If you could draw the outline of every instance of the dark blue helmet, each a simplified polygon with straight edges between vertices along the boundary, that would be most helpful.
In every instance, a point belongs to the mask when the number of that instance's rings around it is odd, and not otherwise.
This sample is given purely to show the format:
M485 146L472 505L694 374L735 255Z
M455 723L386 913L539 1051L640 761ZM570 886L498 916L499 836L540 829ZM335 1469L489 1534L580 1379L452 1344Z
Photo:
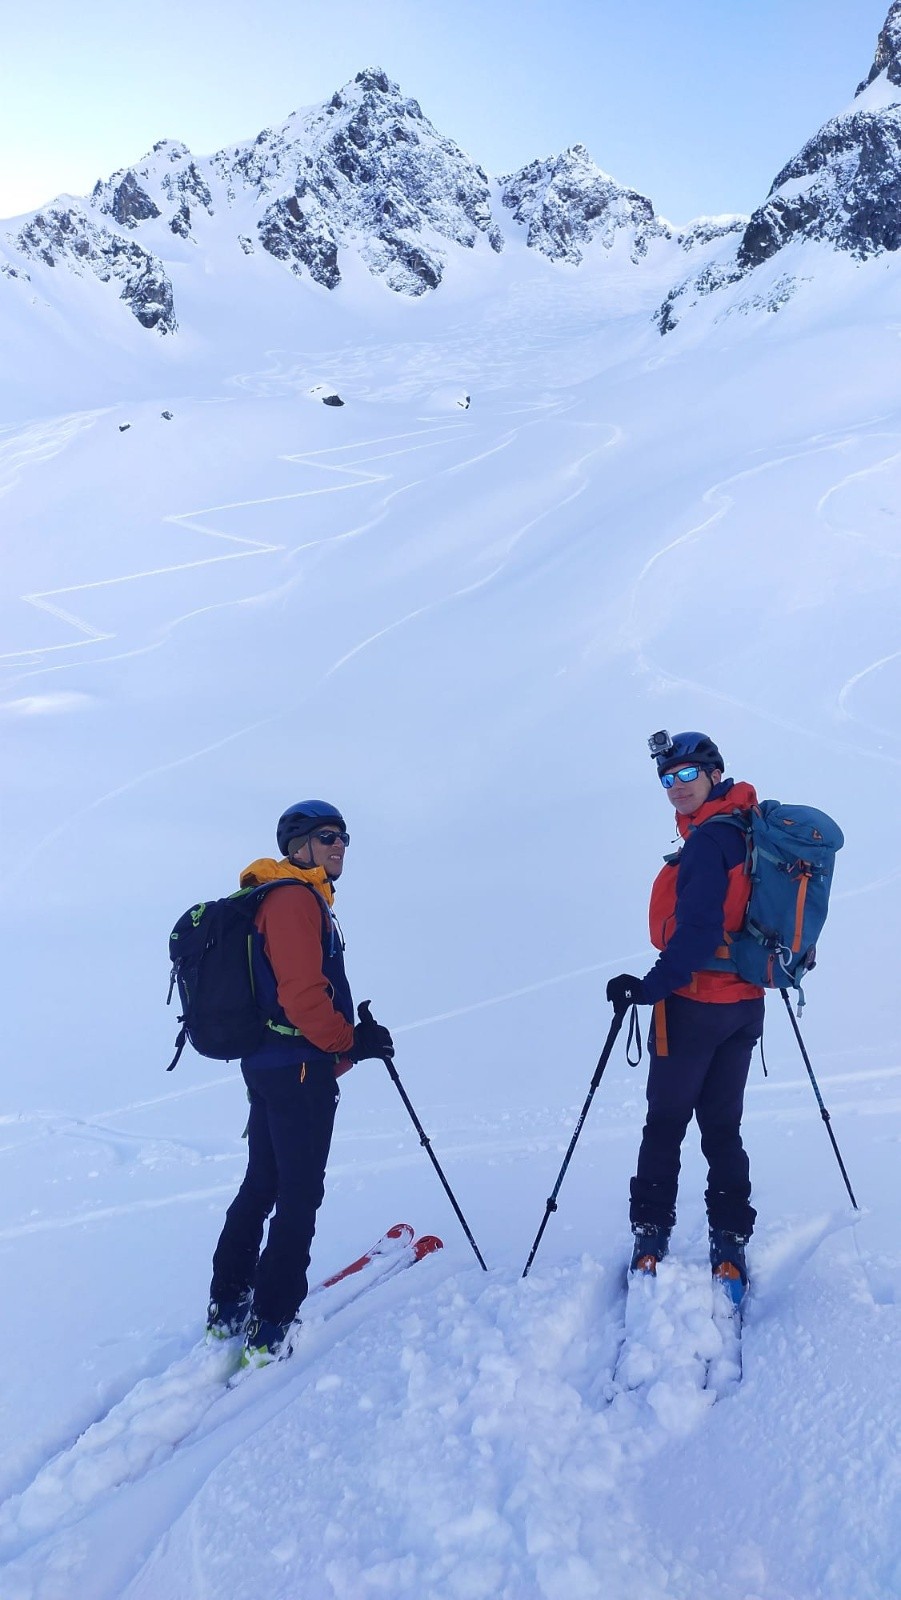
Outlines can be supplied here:
M694 731L681 732L671 736L664 730L652 735L648 742L651 755L656 763L659 774L677 762L694 763L707 772L717 769L722 772L724 768L724 760L717 746L706 734Z
M277 827L277 843L279 851L285 857L288 853L288 847L291 840L309 834L316 827L325 822L333 823L342 831L346 831L346 823L339 810L328 802L314 799L296 803L288 808L279 819Z

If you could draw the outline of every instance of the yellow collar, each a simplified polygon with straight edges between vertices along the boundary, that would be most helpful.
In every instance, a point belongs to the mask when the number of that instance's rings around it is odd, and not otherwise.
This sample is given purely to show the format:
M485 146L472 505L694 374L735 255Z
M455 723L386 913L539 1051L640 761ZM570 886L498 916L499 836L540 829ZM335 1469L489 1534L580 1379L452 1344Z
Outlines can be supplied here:
M331 907L334 899L334 885L323 867L302 868L285 859L260 858L250 863L240 874L240 886L244 888L253 887L266 883L284 880L295 880L310 884Z

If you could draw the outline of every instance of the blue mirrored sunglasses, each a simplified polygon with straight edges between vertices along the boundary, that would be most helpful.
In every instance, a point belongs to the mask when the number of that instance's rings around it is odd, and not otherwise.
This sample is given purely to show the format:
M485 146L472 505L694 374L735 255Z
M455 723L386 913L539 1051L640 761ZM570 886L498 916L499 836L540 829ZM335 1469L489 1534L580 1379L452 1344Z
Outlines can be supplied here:
M660 774L660 781L665 789L671 789L674 785L677 778L680 782L689 783L697 779L702 769L697 765L689 765L676 770Z
M316 830L311 836L326 846L330 846L334 844L336 840L340 840L347 847L350 842L350 836L348 831L328 830Z

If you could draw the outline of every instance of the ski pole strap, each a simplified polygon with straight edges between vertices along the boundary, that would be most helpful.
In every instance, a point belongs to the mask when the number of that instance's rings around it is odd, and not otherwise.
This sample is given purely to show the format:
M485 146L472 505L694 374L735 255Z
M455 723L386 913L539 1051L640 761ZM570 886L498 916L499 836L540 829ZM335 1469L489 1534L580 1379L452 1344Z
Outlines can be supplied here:
M632 1005L626 1044L626 1061L633 1068L638 1066L642 1058L643 1047L637 1005ZM632 1054L633 1046L637 1046L637 1054L633 1060Z

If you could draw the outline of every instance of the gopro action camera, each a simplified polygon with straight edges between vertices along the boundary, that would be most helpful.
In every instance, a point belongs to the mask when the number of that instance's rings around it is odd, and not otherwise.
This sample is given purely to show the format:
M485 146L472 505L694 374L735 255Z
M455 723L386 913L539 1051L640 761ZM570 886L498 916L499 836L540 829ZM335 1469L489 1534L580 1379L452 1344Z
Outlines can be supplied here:
M673 741L667 730L661 730L652 734L647 741L651 757L656 760L668 756L673 749Z

